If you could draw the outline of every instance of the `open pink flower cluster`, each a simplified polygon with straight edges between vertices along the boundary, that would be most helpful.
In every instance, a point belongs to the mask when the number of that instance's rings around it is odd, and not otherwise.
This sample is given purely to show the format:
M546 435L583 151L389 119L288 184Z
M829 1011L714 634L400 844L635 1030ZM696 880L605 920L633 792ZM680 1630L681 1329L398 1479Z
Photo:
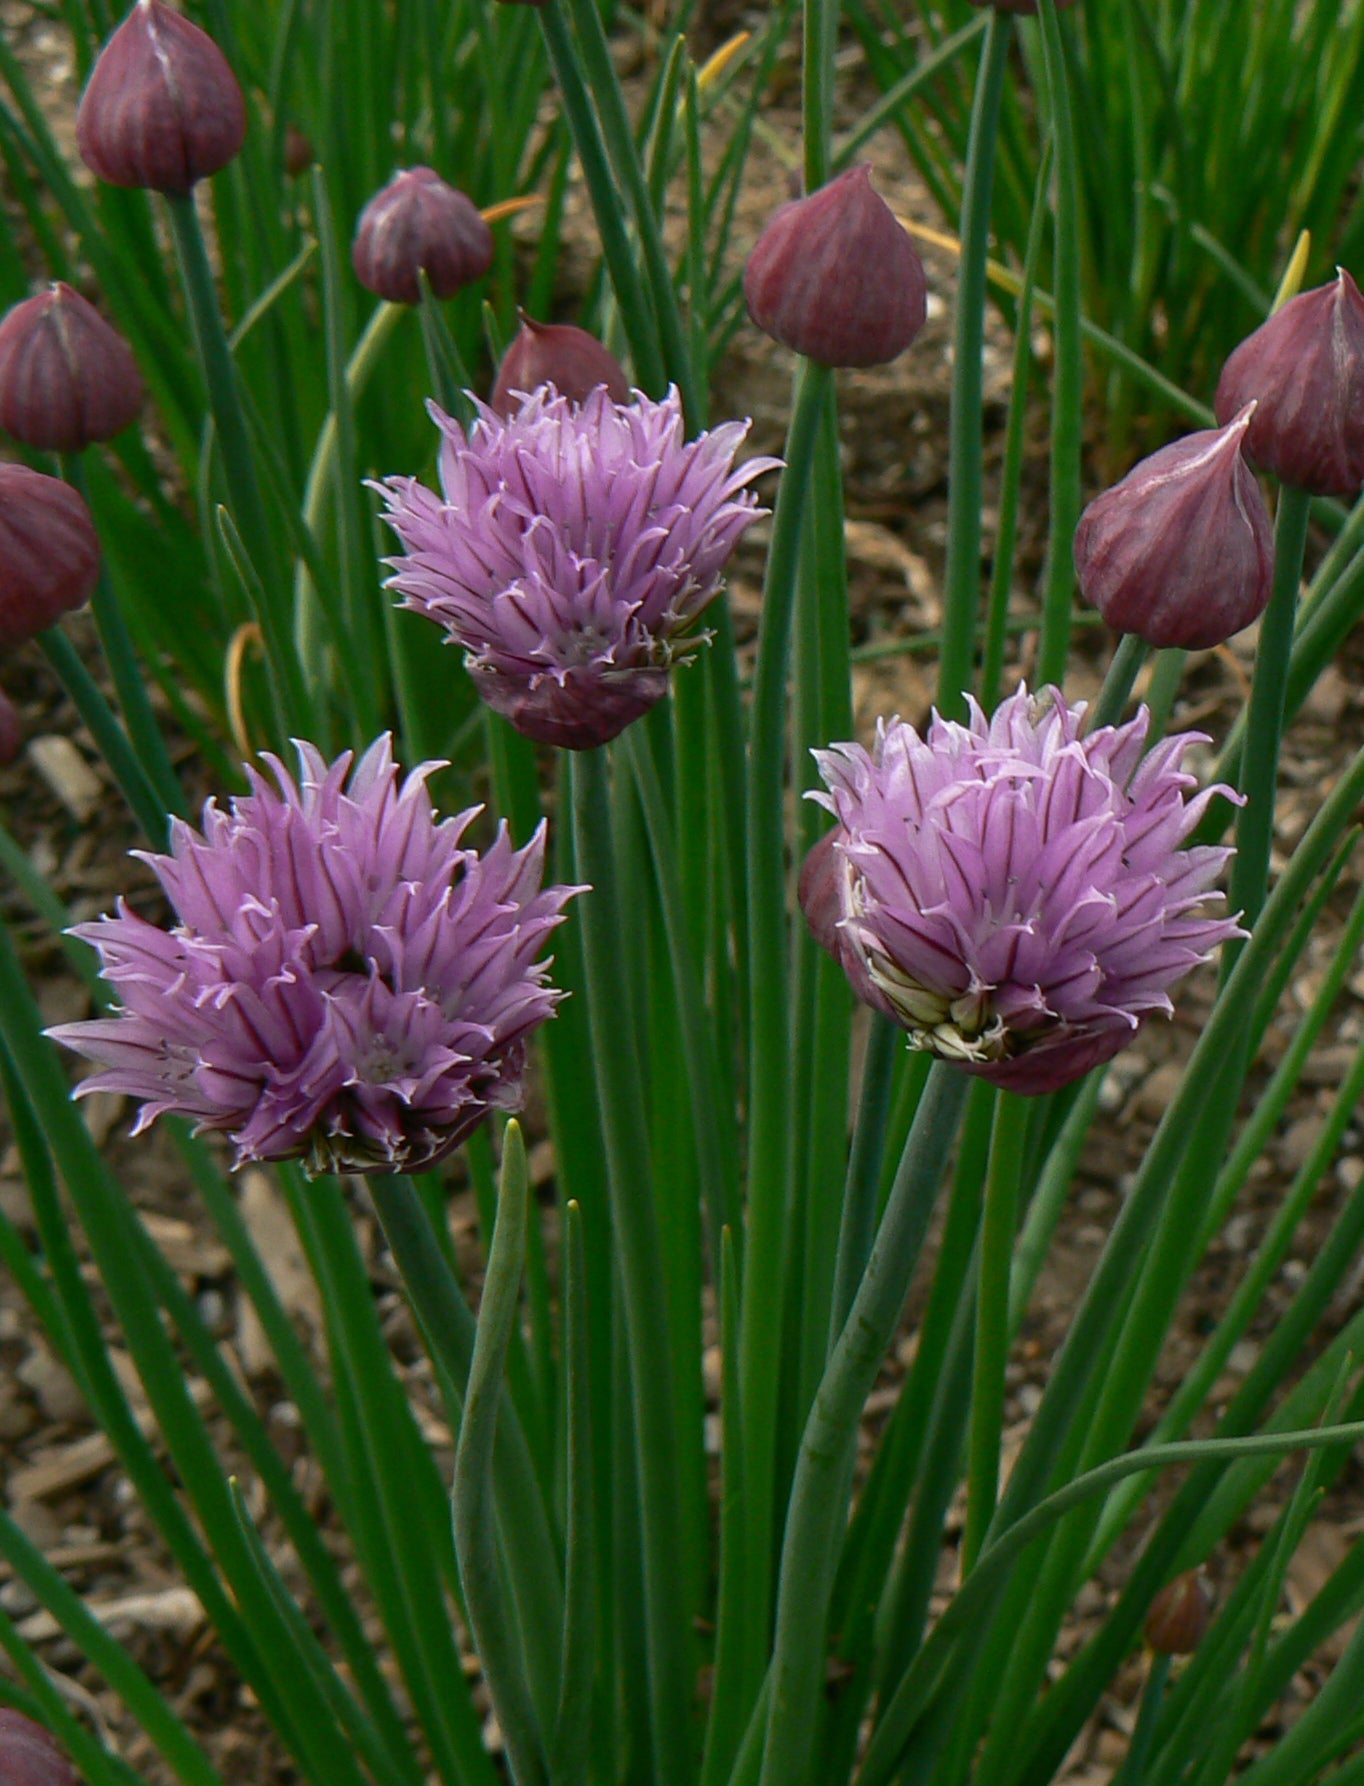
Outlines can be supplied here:
M180 918L169 932L127 910L74 929L96 948L123 1007L112 1017L57 1026L49 1033L102 1065L77 1091L113 1090L142 1101L137 1131L169 1111L232 1136L239 1162L300 1158L308 1171L414 1171L434 1164L471 1133L491 1108L518 1107L527 1034L551 1015L559 997L536 958L577 888L543 887L544 827L518 852L503 829L483 856L459 842L477 809L438 822L425 783L439 763L425 763L399 784L387 734L353 764L349 751L329 765L311 745L298 744L299 780L267 755L277 786L250 771L251 791L225 812L209 801L201 833L177 821L170 855L145 855Z
M671 663L694 652L704 637L693 625L720 588L721 571L742 533L760 511L747 484L777 461L756 458L735 469L734 457L748 425L728 422L687 443L678 393L617 404L600 385L580 405L541 385L506 419L484 404L468 433L433 403L430 412L444 435L439 464L442 496L409 477L389 477L379 487L406 555L392 560L388 586L404 596L404 605L440 623L463 649L482 698L523 733L542 742L580 750L609 741L664 695Z
M1083 704L1072 707L1052 688L1033 696L1023 686L989 718L972 701L969 724L934 718L924 737L897 720L880 726L874 754L849 743L814 753L829 792L811 795L833 812L838 824L814 849L802 877L801 901L816 938L842 963L859 996L908 1030L912 1043L1005 1087L1029 1094L1053 1090L1115 1055L1152 1011L1171 1011L1167 989L1219 943L1240 933L1234 920L1199 913L1231 851L1216 847L1181 848L1215 793L1237 797L1222 786L1185 799L1195 780L1179 764L1199 734L1173 735L1146 752L1149 712L1120 727L1082 732Z

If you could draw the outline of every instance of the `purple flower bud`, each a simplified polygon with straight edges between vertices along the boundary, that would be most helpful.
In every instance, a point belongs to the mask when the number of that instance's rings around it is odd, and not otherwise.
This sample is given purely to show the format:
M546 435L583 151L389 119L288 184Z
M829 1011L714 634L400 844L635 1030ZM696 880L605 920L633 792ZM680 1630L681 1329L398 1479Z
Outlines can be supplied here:
M968 725L935 718L924 737L897 720L879 726L875 753L849 743L814 752L829 793L813 795L838 821L817 862L808 859L800 893L813 933L845 968L858 995L908 1031L912 1045L1025 1095L1052 1091L1117 1054L1152 1011L1171 1012L1167 989L1221 941L1241 933L1234 921L1198 915L1230 850L1180 846L1197 825L1217 787L1186 801L1194 778L1178 766L1197 733L1170 737L1146 752L1149 712L1123 726L1082 732L1083 704L1069 708L1055 689L1034 698L1023 686L988 719L972 700Z
M1157 1654L1172 1655L1191 1654L1197 1650L1207 1632L1211 1615L1211 1592L1198 1569L1183 1573L1165 1586L1152 1602L1144 1626L1144 1636L1149 1647Z
M560 1000L537 957L578 887L543 887L544 826L523 850L513 850L504 826L482 857L459 840L478 809L438 822L424 783L439 764L425 763L400 783L386 735L353 766L350 751L329 765L311 745L298 743L299 779L267 755L276 785L250 770L251 791L224 813L210 800L200 832L177 820L168 855L144 855L178 915L174 929L164 930L127 910L75 928L101 954L103 974L124 1000L116 1016L57 1027L48 1033L102 1065L77 1090L111 1089L143 1101L135 1133L169 1111L231 1136L239 1162L299 1158L307 1171L415 1171L431 1166L472 1133L491 1108L519 1108L527 1038Z
M723 567L744 530L760 511L746 484L777 461L756 458L735 469L733 461L748 424L727 423L686 444L678 394L617 405L600 385L579 405L543 385L507 420L483 405L469 433L432 403L430 412L445 436L439 463L443 498L411 478L393 477L378 485L407 556L386 561L396 571L386 585L406 597L403 605L440 623L464 652L482 698L529 738L571 749L589 749L615 736L665 694L670 665L704 643L693 624L719 589Z
M417 306L422 299L418 274L424 270L434 296L444 299L484 276L493 264L492 231L471 200L428 167L420 166L403 171L369 201L360 217L352 250L353 267L363 287L391 302Z
M316 158L314 146L309 136L291 122L286 126L283 153L285 171L290 179L298 179L312 166Z
M79 293L61 281L45 292L16 305L0 323L0 428L31 448L68 453L81 451L92 442L111 439L135 419L143 399L143 385L133 353L126 342Z
M550 384L572 403L581 404L596 386L604 386L613 402L622 404L630 402L630 389L627 377L616 358L597 338L577 326L540 323L522 314L522 327L504 356L489 401L490 409L507 419L520 408L522 399L544 384Z
M109 39L91 74L77 113L77 143L82 159L98 177L115 186L147 188L170 195L186 195L198 181L219 171L236 157L244 141L247 119L241 87L221 50L204 31L160 0L137 0L137 5Z
M1204 649L1223 642L1258 618L1268 602L1273 576L1273 530L1258 487L1241 450L1256 407L1252 401L1224 429L1195 432L1157 451L1086 507L1075 534L1074 555L1081 593L1116 631L1133 633L1153 646Z
M748 259L743 285L751 319L765 333L797 352L829 366L866 367L892 361L912 343L926 317L926 281L923 266L910 237L871 185L870 167L864 164L848 171L808 197L787 202L775 212Z
M1333 283L1293 297L1232 352L1219 380L1214 407L1219 421L1225 421L1253 399L1258 403L1244 447L1251 462L1288 484L1318 494L1353 500L1364 487L1364 297L1351 275L1341 268Z
M77 1775L56 1741L46 1729L12 1708L0 1706L0 1781L5 1786L79 1786Z
M81 607L89 598L97 580L101 550L89 511L81 495L67 483L14 462L0 464L0 648L15 646L54 626L64 612Z

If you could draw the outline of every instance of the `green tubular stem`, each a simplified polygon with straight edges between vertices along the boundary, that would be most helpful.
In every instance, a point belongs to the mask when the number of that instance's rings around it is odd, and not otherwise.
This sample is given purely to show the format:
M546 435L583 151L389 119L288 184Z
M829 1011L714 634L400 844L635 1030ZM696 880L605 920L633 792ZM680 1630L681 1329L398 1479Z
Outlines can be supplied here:
M1112 1786L1143 1786L1151 1753L1152 1740L1161 1709L1171 1666L1171 1657L1167 1654L1152 1654L1135 1727L1126 1758Z
M336 413L331 411L320 429L305 483L302 517L303 527L314 537L319 533L336 474L340 436ZM407 307L382 301L375 309L351 355L345 372L346 386L353 405L366 388L387 343ZM323 622L317 590L307 565L299 561L294 574L294 634L298 656L303 663L317 663L322 647Z
M1040 25L1056 148L1055 374L1052 422L1049 541L1037 678L1039 684L1062 683L1068 663L1074 601L1073 537L1080 513L1083 412L1083 336L1081 310L1080 202L1072 109L1060 23L1052 0L1042 0Z
M973 1389L971 1405L967 1512L962 1555L963 1574L970 1574L997 1501L1009 1339L1009 1289L1029 1105L1023 1099L1003 1091L996 1106L981 1233Z
M598 1077L612 1219L624 1305L624 1328L629 1358L629 1390L643 1555L644 1607L654 1780L661 1786L686 1786L695 1776L685 1593L675 1557L680 1521L676 1423L672 1405L672 1370L665 1308L658 1291L663 1275L634 1027L622 1009L618 968L621 931L616 895L609 788L604 755L598 750L571 754L568 767L577 871L593 888L580 907L593 1052Z
M166 198L196 349L206 384L233 512L247 552L267 593L261 622L269 654L272 677L277 679L278 718L290 733L309 736L311 704L278 606L270 592L281 590L277 557L251 450L249 431L194 198L191 194Z
M576 1201L566 1203L563 1258L564 1308L563 1324L567 1506L565 1538L566 1575L560 1696L551 1748L551 1774L556 1786L586 1786L588 1740L594 1670L593 1496L591 1434L591 1397L586 1298L586 1272L582 1212Z
M940 1063L931 1071L863 1279L817 1392L803 1436L793 1484L780 1571L770 1705L760 1786L787 1786L805 1778L825 1655L825 1626L837 1559L837 1536L846 1518L860 1414L894 1333L956 1134L970 1079L956 1069Z
M502 1396L497 1442L494 1455L497 1506L509 1540L506 1546L523 1631L536 1633L537 1641L526 1661L543 1723L552 1711L558 1689L558 1662L549 1633L558 1630L562 1614L562 1586L549 1519L540 1493L527 1437L508 1396ZM476 1324L432 1229L420 1195L410 1178L376 1175L365 1179L366 1186L428 1349L442 1381L443 1393L456 1399L448 1413L456 1426L476 1344Z
M1093 708L1089 730L1120 723L1134 684L1149 651L1149 646L1134 634L1124 634L1120 639L1098 698Z
M943 606L943 640L939 663L938 709L946 718L963 719L973 679L973 657L981 589L981 545L983 430L983 355L990 217L1002 95L1012 33L1012 19L991 9L977 79L963 187L960 258L956 306L950 426L948 543Z
M146 838L157 850L164 847L167 835L167 812L120 722L64 632L57 626L39 635L40 646L91 735Z
M452 1497L453 1526L462 1587L475 1644L503 1734L514 1786L543 1786L549 1779L543 1762L543 1744L527 1684L520 1672L510 1613L502 1592L494 1499L493 1454L508 1344L518 1317L528 1221L528 1174L519 1125L512 1121L505 1130L498 1205L456 1451Z
M1229 902L1231 910L1241 912L1244 926L1251 928L1263 903L1269 872L1280 742L1284 725L1285 701L1295 615L1305 549L1310 498L1307 492L1285 486L1281 491L1275 531L1275 567L1272 594L1261 624L1249 709L1240 787L1247 800L1237 819L1237 853L1231 868Z
M896 1061L903 1044L901 1031L879 1013L873 1012L863 1065L863 1078L844 1194L827 1345L830 1354L842 1332L873 1243L886 1128Z
M591 200L607 266L641 388L654 397L662 397L667 385L667 369L656 317L637 267L636 253L626 225L624 211L592 101L562 9L562 0L550 0L536 10L546 47Z
M769 550L750 728L748 796L747 895L750 1040L748 1202L742 1290L741 1378L748 1527L745 1542L750 1647L747 1691L756 1692L769 1629L772 1579L777 1385L773 1362L779 1354L782 1315L781 1276L790 1169L790 1021L788 985L787 874L784 789L787 669L804 507L817 435L833 378L829 369L805 361L798 376Z
M985 1548L974 1573L968 1578L935 1628L932 1644L926 1648L883 1713L863 1763L858 1786L885 1786L894 1777L908 1737L948 1676L953 1650L989 1613L998 1589L1024 1551L1062 1516L1092 1497L1105 1493L1134 1471L1246 1458L1274 1456L1355 1442L1364 1435L1364 1420L1340 1425L1219 1440L1193 1441L1143 1449L1112 1460L1078 1478L1041 1501Z
M150 786L165 812L183 817L188 807L148 697L147 687L106 562L102 561L92 603L97 629L118 698L129 740ZM61 468L66 479L89 503L90 495L81 454L64 455Z
M658 219L653 206L597 0L550 0L549 13L562 4L572 13L578 54L573 68L583 70L618 184L628 198L638 238L637 260L642 258L657 324L666 379L677 385L689 424L695 426L705 407L696 391L688 341ZM562 68L555 59L556 77L562 79Z

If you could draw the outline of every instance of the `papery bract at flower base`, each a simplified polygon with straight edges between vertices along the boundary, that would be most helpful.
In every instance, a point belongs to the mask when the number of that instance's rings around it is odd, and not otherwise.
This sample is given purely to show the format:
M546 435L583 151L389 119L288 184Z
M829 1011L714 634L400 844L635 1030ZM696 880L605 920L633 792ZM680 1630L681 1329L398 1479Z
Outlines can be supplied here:
M232 1136L238 1161L300 1158L308 1171L416 1171L435 1163L472 1132L491 1108L519 1107L526 1036L551 1014L559 997L536 958L577 888L543 887L544 827L518 852L503 829L483 856L459 843L476 810L438 822L424 783L438 764L424 764L399 784L387 735L353 765L349 751L330 764L310 745L299 744L300 779L267 755L277 786L249 770L252 790L226 813L208 803L202 834L177 821L170 855L145 855L179 916L169 932L129 912L74 927L102 956L102 972L123 1000L117 1016L56 1027L48 1033L102 1065L77 1091L110 1089L142 1101L137 1130L170 1111Z
M581 750L609 741L665 694L670 664L694 652L702 640L693 623L719 590L722 570L743 531L761 511L746 484L778 461L756 458L736 468L733 461L748 424L726 423L686 443L678 394L618 404L599 387L580 405L543 386L508 420L483 405L469 433L432 403L430 412L445 436L440 455L441 497L412 478L391 477L378 486L407 556L386 561L395 569L387 585L405 597L403 605L440 623L460 646L483 699L529 738Z
M1293 297L1235 349L1224 366L1216 391L1215 412L1222 423L1253 399L1258 405L1247 435L1245 451L1252 463L1288 484L1318 494L1354 500L1364 488L1364 295L1348 272L1340 268L1335 282Z
M1205 649L1221 643L1253 622L1269 602L1274 566L1273 529L1257 483L1241 452L1256 406L1250 402L1224 429L1199 431L1158 450L1085 508L1075 535L1074 560L1081 594L1115 630L1131 633L1157 648Z
M912 1043L1006 1088L1033 1095L1055 1089L1115 1055L1152 1011L1171 1011L1167 989L1222 941L1241 933L1232 918L1210 919L1199 911L1231 851L1221 847L1180 848L1199 820L1218 787L1186 800L1195 780L1179 764L1198 734L1173 735L1144 755L1150 715L1082 736L1083 704L1069 708L1054 689L1033 697L1022 687L988 720L973 701L968 725L934 718L924 738L899 720L880 726L874 755L851 743L814 753L829 792L814 795L838 820L802 876L802 901L816 938L843 964L858 994L907 1030Z

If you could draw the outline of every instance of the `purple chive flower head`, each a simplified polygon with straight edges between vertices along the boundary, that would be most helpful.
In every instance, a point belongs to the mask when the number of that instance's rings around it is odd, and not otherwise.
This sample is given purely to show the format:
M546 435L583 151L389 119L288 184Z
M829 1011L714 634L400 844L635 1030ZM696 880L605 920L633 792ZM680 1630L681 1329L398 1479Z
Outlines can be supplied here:
M760 511L745 485L778 461L756 458L736 468L733 459L749 425L729 422L685 443L679 397L616 403L604 388L595 388L579 406L550 387L540 387L507 419L482 404L469 433L432 403L431 414L444 435L439 464L443 496L404 476L378 485L406 555L388 561L404 606L437 621L466 652L466 662L484 700L525 735L542 742L580 750L609 741L663 696L671 663L694 652L702 640L693 623L719 590L722 569L743 531Z
M829 792L811 795L834 814L838 825L812 852L802 879L801 900L815 937L843 964L858 995L908 1030L912 1044L1008 1088L1031 1094L1054 1090L1116 1054L1152 1011L1171 1012L1167 989L1223 940L1241 933L1234 920L1200 914L1230 850L1180 846L1197 824L1216 787L1186 800L1195 779L1179 765L1200 734L1173 735L1146 752L1149 712L1119 727L1082 734L1083 703L1070 708L1055 689L1031 695L1022 687L988 719L973 701L967 725L934 717L925 737L897 720L880 726L874 754L847 743L814 753Z
M425 763L400 783L386 735L353 766L350 751L329 765L311 745L299 743L299 780L267 755L275 783L250 770L251 791L225 812L209 801L201 832L177 821L169 855L145 855L179 917L165 930L128 911L74 928L101 953L103 975L119 993L123 1008L113 1017L58 1026L48 1033L101 1065L77 1093L107 1088L143 1101L135 1133L169 1111L232 1136L238 1162L300 1158L309 1171L417 1171L438 1161L474 1130L489 1110L519 1105L526 1038L559 1001L537 956L576 888L543 886L544 827L523 850L513 850L504 827L482 857L459 840L478 809L438 822L424 783L438 764Z

